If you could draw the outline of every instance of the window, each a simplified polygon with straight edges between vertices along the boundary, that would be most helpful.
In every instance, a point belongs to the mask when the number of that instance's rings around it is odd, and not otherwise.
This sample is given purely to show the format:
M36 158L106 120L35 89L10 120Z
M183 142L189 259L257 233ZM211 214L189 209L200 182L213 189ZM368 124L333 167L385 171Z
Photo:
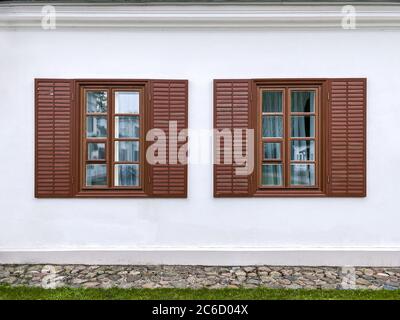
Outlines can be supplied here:
M81 135L82 139L82 157L83 189L137 189L142 186L143 178L143 160L140 156L143 143L143 134L141 133L143 113L143 87L117 87L113 86L96 88L82 86L83 102L81 106L83 114L83 123Z
M284 197L288 196L351 197L366 197L366 79L352 78L337 79L226 79L214 80L214 128L219 132L232 132L230 139L216 139L214 144L217 161L214 165L214 197ZM247 162L225 162L225 159L232 159L232 155L247 155ZM234 131L247 131L248 135L238 135L240 139L235 141ZM242 166L247 170L236 170Z
M165 146L160 147L158 153L168 149L169 141L169 126L172 122L180 134L188 125L188 80L159 80L69 79L35 79L35 194L36 198L79 197L159 197L182 198L187 197L187 163L171 162L168 152L164 161L147 161L146 153L158 137L148 142L146 137L150 130L156 129L165 133ZM187 143L187 139L180 139L177 144L178 149Z
M312 188L318 187L319 167L319 133L320 121L319 114L320 104L319 97L320 87L298 87L294 86L280 87L262 86L258 88L259 108L261 127L259 140L261 144L256 147L260 153L260 159L259 170L261 171L259 184L261 188L289 189Z

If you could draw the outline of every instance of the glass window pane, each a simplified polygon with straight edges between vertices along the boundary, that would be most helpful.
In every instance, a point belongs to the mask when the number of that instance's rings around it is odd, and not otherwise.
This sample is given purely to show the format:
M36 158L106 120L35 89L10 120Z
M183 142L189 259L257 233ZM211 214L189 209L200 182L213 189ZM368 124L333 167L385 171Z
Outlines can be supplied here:
M115 186L139 186L139 165L137 164L119 164L115 165Z
M106 186L107 184L107 173L106 164L90 164L86 165L86 185L89 186Z
M264 143L264 159L270 160L279 159L281 158L281 153L280 149L281 145L280 143Z
M314 160L315 158L315 144L313 140L292 140L291 143L291 160L299 161L310 160Z
M118 138L138 138L139 136L139 118L136 116L118 116L115 120L115 137Z
M107 111L107 91L91 91L87 92L87 113L106 113Z
M115 92L115 112L118 113L139 113L139 92L132 92L122 91L120 92Z
M266 164L262 165L262 185L267 186L281 186L282 184L283 177L282 176L282 165L280 164Z
M280 91L263 91L262 94L262 111L265 112L282 112L282 92Z
M315 92L313 91L292 91L291 94L291 111L294 112L314 112L315 110Z
M101 137L103 138L107 136L107 117L105 116L87 116L87 137Z
M105 160L105 143L88 143L88 160Z
M283 125L282 116L263 116L262 123L262 129L263 137L282 137L283 135Z
M315 185L315 165L313 164L292 164L291 167L291 185L302 185L311 186Z
M139 142L137 141L116 141L115 144L115 161L125 161L130 162L134 161L135 162L139 161Z
M292 116L291 119L291 136L294 137L314 137L315 133L315 116Z

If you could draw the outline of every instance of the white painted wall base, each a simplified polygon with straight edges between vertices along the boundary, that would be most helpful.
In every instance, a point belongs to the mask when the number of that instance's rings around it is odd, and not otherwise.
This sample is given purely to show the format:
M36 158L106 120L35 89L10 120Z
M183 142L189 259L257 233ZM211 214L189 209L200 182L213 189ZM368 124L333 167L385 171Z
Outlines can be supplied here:
M85 264L108 265L157 265L161 264L168 265L227 265L231 266L260 265L314 266L400 266L400 248L375 248L296 248L240 248L236 249L226 248L201 248L197 249L185 248L166 248L120 249L116 248L104 249L72 250L30 250L22 251L6 250L0 251L0 264Z

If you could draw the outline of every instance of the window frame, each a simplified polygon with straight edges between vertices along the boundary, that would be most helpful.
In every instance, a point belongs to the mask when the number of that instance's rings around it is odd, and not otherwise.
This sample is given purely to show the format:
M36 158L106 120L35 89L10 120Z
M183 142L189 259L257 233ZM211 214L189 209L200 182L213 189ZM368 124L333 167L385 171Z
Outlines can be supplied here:
M321 127L321 120L320 116L321 112L320 85L316 87L289 87L287 91L288 107L289 105L287 120L286 118L287 126L287 142L286 149L288 157L288 163L286 169L286 171L288 178L287 184L293 189L317 189L319 188L321 172L320 171L320 165L321 159L320 152L322 149L320 141ZM315 183L313 186L301 185L294 186L290 184L291 178L291 165L296 163L301 164L314 164L315 176ZM291 95L293 91L315 91L315 99L314 112L291 112L291 104L292 100ZM314 137L291 137L291 116L298 116L314 116ZM314 141L314 151L315 159L312 161L300 161L291 159L291 141L301 140Z
M144 155L145 155L144 144L145 138L143 109L144 99L144 89L141 87L131 87L121 88L117 87L111 89L112 110L111 117L110 121L112 130L110 130L111 141L110 162L110 167L111 169L110 176L112 188L118 190L118 189L139 190L143 189L144 179L144 173L143 166L146 161ZM115 166L118 164L139 164L139 182L138 186L115 186ZM115 127L116 117L122 117L125 116L139 117L139 138L115 138ZM139 113L131 113L133 114L125 113L116 113L115 102L115 92L123 92L121 91L134 92L139 92ZM139 161L115 161L115 141L139 141Z
M312 196L325 196L327 192L326 179L328 152L328 110L328 91L326 79L254 79L252 83L251 106L250 110L252 125L254 131L255 169L251 177L251 186L254 196L270 196L275 197L284 196L299 196L303 197ZM315 126L315 179L315 186L290 186L290 180L291 157L290 142L292 141L290 132L291 126L291 91L303 91L308 89L316 91L315 104L315 114L319 116L319 120L316 115ZM262 90L279 91L283 89L282 105L283 125L283 138L266 138L262 137ZM283 178L283 186L263 186L261 182L262 174L262 164L267 162L270 163L282 163ZM264 160L263 155L263 141L272 142L281 142L281 160Z
M145 139L145 135L150 125L150 113L149 80L112 80L108 79L94 80L81 80L77 79L75 83L74 116L73 122L74 126L73 130L74 134L73 142L75 158L73 162L74 166L74 174L73 185L76 197L149 197L148 191L150 187L150 166L145 159L145 154L148 144ZM114 186L115 164L124 162L115 162L115 149L114 142L121 139L115 137L115 99L114 95L116 91L140 91L139 120L139 139L135 138L128 138L128 141L139 140L139 186ZM86 104L85 105L86 96L86 92L91 90L93 91L108 90L107 123L107 138L85 138ZM101 142L106 141L106 161L89 160L90 163L107 163L107 186L86 186L85 179L85 165L88 161L87 154L87 141L92 142L97 141ZM128 114L131 116L136 116L136 114ZM116 116L124 115L123 113Z
M285 88L281 87L270 87L260 86L258 89L258 103L257 101L258 108L258 112L257 124L259 137L261 144L256 144L255 149L259 154L260 163L257 167L258 175L258 181L257 179L258 188L263 189L281 189L284 187L286 179L286 172L285 168L286 158L287 154L286 153L285 143L286 135L286 124L285 117L287 106L287 102L285 98ZM263 137L262 121L264 116L281 116L282 118L283 132L282 137ZM262 184L262 171L263 165L282 165L282 179L283 185L267 186ZM282 94L282 112L263 112L262 107L262 95L264 91L281 92ZM272 160L264 159L264 143L280 143L280 159Z

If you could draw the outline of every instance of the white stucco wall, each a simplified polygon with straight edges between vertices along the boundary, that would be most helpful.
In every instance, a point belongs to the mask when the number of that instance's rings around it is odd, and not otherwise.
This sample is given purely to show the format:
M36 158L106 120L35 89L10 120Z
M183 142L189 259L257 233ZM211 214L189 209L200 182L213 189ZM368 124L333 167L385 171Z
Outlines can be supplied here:
M0 261L13 261L11 252L39 250L147 250L157 252L168 250L242 250L294 250L293 258L288 258L287 263L321 264L305 257L300 250L338 250L330 261L342 263L340 250L362 249L388 250L400 248L400 217L399 202L400 160L399 135L400 103L400 31L333 30L329 31L277 31L257 29L204 30L196 29L158 29L73 30L0 30L0 37L0 252ZM177 78L189 80L189 128L212 129L212 79L217 78L345 77L368 77L367 198L314 198L214 199L212 195L212 165L189 164L188 199L34 199L34 78ZM149 258L132 257L131 262L176 263L183 262L172 255L165 261L156 253ZM206 254L201 261L187 256L187 263L220 263L217 255ZM359 264L373 263L373 257L361 254ZM244 263L233 256L223 263ZM254 263L275 263L265 256ZM29 261L20 255L14 262ZM85 253L75 257L84 261Z

